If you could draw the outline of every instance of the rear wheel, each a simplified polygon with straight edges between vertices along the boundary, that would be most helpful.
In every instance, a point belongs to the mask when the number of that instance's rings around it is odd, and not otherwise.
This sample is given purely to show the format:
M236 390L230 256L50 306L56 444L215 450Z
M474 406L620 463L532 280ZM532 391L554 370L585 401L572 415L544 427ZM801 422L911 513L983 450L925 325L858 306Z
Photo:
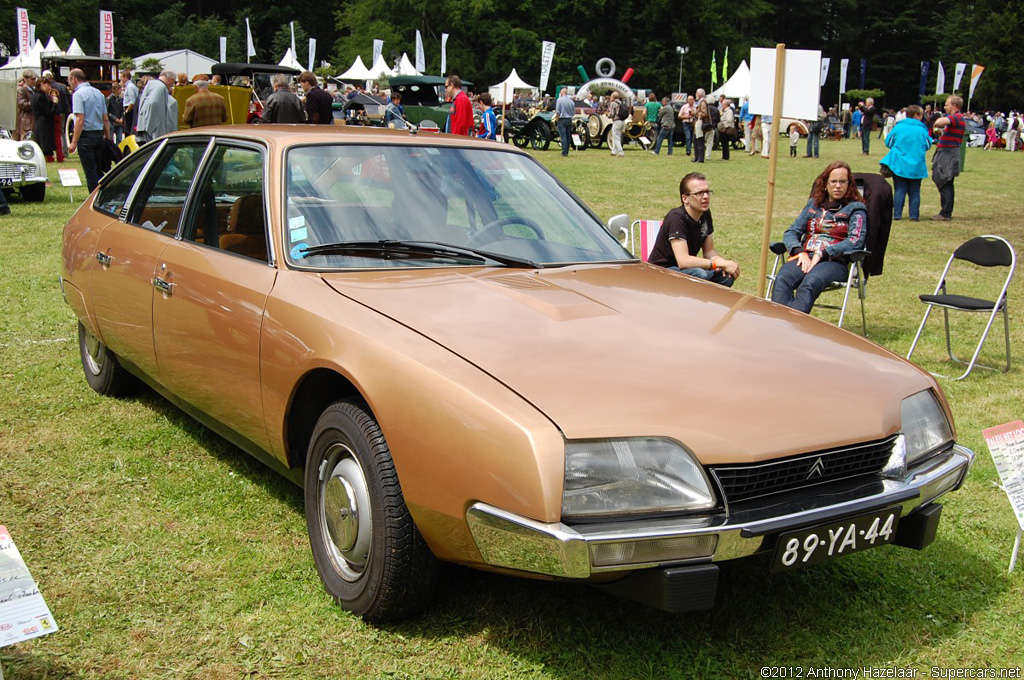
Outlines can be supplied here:
M550 126L546 121L541 120L533 123L529 129L528 136L533 149L537 151L545 151L549 148L552 137Z
M330 405L320 417L313 431L306 465L304 490L307 526L316 567L327 590L342 607L372 622L384 622L417 613L430 601L436 588L439 565L417 529L407 509L389 449L378 424L363 402L342 400Z
M576 149L581 151L586 149L591 144L589 126L587 122L581 119L576 119L573 123L573 132L579 137L580 145L575 147Z
M110 396L123 396L132 392L137 386L137 380L120 365L115 355L79 322L78 327L78 334L81 360L87 382L92 389L101 395Z

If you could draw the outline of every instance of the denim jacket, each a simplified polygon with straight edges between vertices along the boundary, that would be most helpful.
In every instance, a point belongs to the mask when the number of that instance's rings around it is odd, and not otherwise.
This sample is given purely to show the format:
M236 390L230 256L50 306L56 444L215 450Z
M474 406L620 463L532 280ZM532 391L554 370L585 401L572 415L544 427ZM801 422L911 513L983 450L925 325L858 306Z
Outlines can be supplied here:
M809 199L807 204L791 226L785 231L783 239L787 251L792 255L802 252L812 252L824 249L824 257L831 260L838 260L848 253L864 247L867 227L867 216L866 207L862 202L854 201L836 210L829 210L815 205L814 200Z

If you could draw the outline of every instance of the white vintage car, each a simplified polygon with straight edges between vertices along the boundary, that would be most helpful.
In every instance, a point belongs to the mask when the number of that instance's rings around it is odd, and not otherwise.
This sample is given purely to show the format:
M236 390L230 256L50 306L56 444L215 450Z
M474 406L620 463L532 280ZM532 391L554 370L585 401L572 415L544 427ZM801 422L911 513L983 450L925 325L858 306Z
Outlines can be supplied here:
M47 175L45 158L40 147L32 140L14 141L7 130L0 130L0 187L9 195L13 189L17 189L25 201L42 202L45 197Z

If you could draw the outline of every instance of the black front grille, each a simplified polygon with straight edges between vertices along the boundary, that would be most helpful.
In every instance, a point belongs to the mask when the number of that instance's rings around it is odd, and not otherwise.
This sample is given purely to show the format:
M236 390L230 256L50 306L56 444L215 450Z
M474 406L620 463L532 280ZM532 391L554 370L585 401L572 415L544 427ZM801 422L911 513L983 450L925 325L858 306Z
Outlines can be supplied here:
M896 436L884 440L824 451L758 464L712 466L711 471L720 483L726 500L732 503L809 486L877 473L882 470L891 455Z

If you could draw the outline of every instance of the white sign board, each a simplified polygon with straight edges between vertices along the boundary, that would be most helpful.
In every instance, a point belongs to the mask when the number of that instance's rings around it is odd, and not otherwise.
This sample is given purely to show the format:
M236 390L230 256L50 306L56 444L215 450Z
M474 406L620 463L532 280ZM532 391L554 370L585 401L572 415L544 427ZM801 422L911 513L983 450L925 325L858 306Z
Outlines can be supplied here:
M58 631L58 627L25 563L5 526L0 525L0 648L5 646Z
M983 430L983 434L991 454L1004 488L1021 529L1024 530L1024 422L1019 420Z
M785 59L784 86L782 117L817 121L820 90L821 64L821 52L814 50L787 50ZM774 111L776 55L776 50L767 48L752 48L750 63L750 89L749 112L756 115L772 115Z
M81 176L79 174L77 169L58 169L58 172L62 186L69 187L82 186Z

